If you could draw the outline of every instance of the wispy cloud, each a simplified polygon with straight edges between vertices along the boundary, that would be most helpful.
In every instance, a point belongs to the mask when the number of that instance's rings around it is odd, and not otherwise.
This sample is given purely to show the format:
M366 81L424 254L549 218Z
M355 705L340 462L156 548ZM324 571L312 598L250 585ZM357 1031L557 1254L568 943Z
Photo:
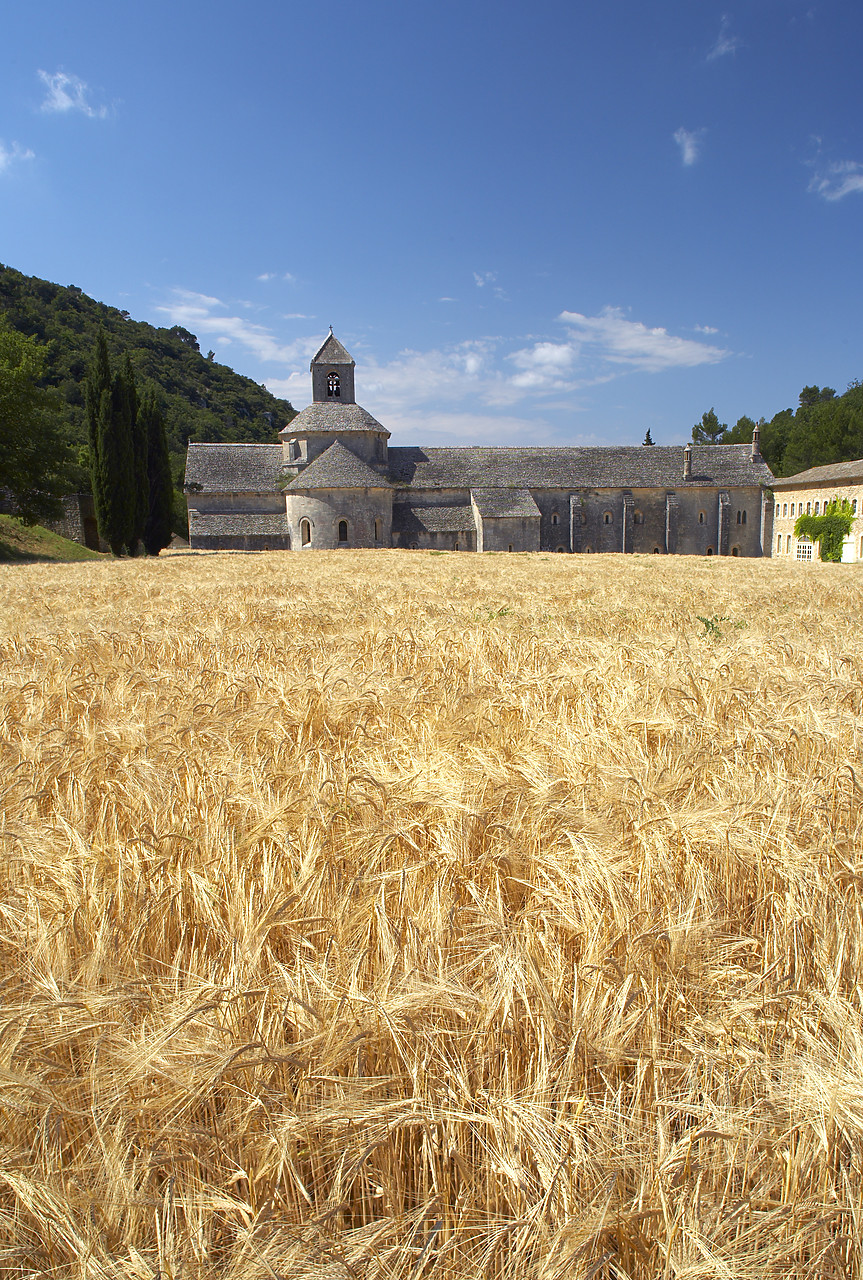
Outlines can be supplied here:
M694 325L694 331L710 335L713 335L719 332L718 328L707 325L699 325Z
M289 272L283 272L268 271L260 274L256 277L258 281L265 282L277 279L281 279L290 283L294 283L296 279L294 275Z
M493 284L497 278L496 272L478 272L474 271L473 275L475 283L478 288L483 288L490 284Z
M619 308L607 307L598 316L588 317L576 312L564 311L559 318L572 330L574 342L581 352L592 355L612 366L621 366L636 371L655 373L680 368L690 368L718 362L730 355L729 351L700 341L675 336L662 327L649 328L641 322L627 319Z
M704 129L692 131L679 127L672 136L680 149L682 162L684 166L688 167L694 165L699 157L704 134Z
M106 118L108 111L106 106L93 107L88 100L89 89L86 83L76 76L60 71L52 74L39 69L38 75L48 89L47 94L41 105L41 110L46 113L78 111L90 118Z
M321 341L315 338L301 338L289 344L280 343L272 331L241 316L227 314L229 307L218 298L179 288L174 288L170 300L154 309L166 317L171 325L180 325L196 333L215 335L222 345L235 344L262 362L289 364L305 355L312 355Z
M35 158L35 153L27 148L23 148L15 141L8 146L0 139L0 175L6 173L17 163Z
M729 14L722 14L719 34L716 41L707 55L707 60L711 61L734 53L741 45L740 39L731 33Z
M852 193L863 193L863 164L855 161L841 161L819 166L809 184L809 189L828 201L835 202Z

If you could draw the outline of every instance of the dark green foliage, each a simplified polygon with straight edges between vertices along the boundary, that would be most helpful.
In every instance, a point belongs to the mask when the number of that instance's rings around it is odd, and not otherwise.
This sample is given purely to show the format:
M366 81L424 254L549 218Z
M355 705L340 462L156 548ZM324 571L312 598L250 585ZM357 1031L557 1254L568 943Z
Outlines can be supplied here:
M85 383L89 360L100 328L104 330L110 359L116 369L127 352L139 386L150 381L158 386L165 413L167 439L175 494L176 529L184 532L180 516L185 510L181 489L188 440L218 442L277 442L279 430L295 415L290 402L273 397L266 389L200 353L196 336L180 326L162 330L130 318L128 313L95 301L73 286L65 287L0 266L0 315L5 315L11 328L46 344L46 363L41 385L55 389L57 425L76 447L86 443ZM89 482L86 471L80 471L68 487L78 490Z
M691 438L693 443L703 445L712 445L720 442L727 429L727 424L720 424L713 407L703 414L701 422L693 425Z
M99 533L117 557L133 543L136 506L135 479L131 416L133 392L122 373L112 374L105 335L101 331L96 340L86 388L86 397L90 450L91 481Z
M147 477L148 509L142 537L147 554L154 556L170 544L172 533L173 501L173 487L164 416L159 406L155 389L151 386L143 393L138 410L138 426L145 434L147 449Z
M759 420L761 454L777 477L788 476L813 467L863 458L863 385L855 381L850 384L846 392L839 397L831 387L806 386L801 390L798 410L782 409L769 421ZM751 418L741 417L732 429L724 431L719 443L746 443L751 439L754 423Z
M125 410L129 420L132 451L133 489L133 520L132 535L128 545L129 553L134 555L142 543L149 510L149 487L147 451L148 447L146 428L138 423L138 400L135 378L128 352L125 357L121 376L126 402Z
M726 429L719 443L726 444L730 443L741 444L751 442L756 425L763 429L763 419L757 425L754 420L744 415L735 423L734 427Z
M843 541L850 533L854 518L851 506L847 499L833 501L826 505L824 513L817 516L804 513L797 518L794 529L795 537L808 537L814 542L820 542L820 560L827 562L841 562Z
M45 352L36 340L9 329L0 315L0 493L12 506L16 514L28 525L61 515L61 496L70 489L74 470L71 450L56 409L55 397L41 388L45 365Z
M643 446L653 446L654 442L652 438L649 428L646 432L645 437L643 441Z

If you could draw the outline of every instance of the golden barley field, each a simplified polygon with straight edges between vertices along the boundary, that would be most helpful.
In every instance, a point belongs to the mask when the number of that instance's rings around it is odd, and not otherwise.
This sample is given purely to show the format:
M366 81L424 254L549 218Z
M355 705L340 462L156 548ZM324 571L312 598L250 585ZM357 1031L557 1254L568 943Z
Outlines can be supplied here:
M848 566L659 557L479 556L395 552L208 556L0 569L0 1274L4 1277L277 1280L669 1280L863 1277L863 570Z

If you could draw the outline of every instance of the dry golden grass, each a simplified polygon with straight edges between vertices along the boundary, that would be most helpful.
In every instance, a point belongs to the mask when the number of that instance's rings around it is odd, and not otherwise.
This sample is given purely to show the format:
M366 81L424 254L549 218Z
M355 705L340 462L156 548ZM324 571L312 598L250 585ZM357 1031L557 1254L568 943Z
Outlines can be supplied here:
M380 552L219 557L0 569L0 1107L0 1273L4 1276L246 1278L609 1280L863 1276L863 779L858 773L863 715L862 572L852 567L679 558L430 555Z

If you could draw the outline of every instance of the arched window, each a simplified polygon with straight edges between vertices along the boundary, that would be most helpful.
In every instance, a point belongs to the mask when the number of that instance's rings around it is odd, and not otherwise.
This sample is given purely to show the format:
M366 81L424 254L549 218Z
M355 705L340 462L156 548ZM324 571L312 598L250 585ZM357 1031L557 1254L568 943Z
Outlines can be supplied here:
M792 536L788 535L786 541L786 553L790 555L791 549L791 537Z
M613 514L610 510L606 510L603 516L603 520L604 524L608 525L612 524L613 520Z
M742 512L742 518L741 523L746 526L747 520L747 514L745 508Z
M559 523L559 514L556 510L552 512L551 521L552 525L555 526Z
M711 556L714 554L713 547L709 545L706 552L707 556Z
M857 499L853 499L851 505L852 511L852 515L856 517L857 513Z
M459 542L460 541L456 540L454 545L454 549L455 551L459 551L460 547Z
M644 514L640 509L636 509L633 516L634 524L637 525L644 525Z
M783 511L782 513L783 517L787 517L788 508L788 504L784 502L783 507Z
M508 552L513 552L513 544L509 544L508 547Z
M657 545L653 550L653 554L660 554L660 549Z
M819 514L819 505L820 507L819 501L815 501L814 506L814 514L817 515Z
M345 544L348 540L348 523L345 519L338 522L338 527L337 534L339 544Z
M381 522L378 518L374 522L374 538L375 542L381 542Z
M736 558L739 554L739 547L735 545L732 549L732 556Z
M782 546L782 536L780 533L777 537L777 553L781 554Z
M699 513L699 524L705 524L705 514L702 510Z
M327 375L327 393L329 398L336 398L340 397L340 377L337 372L333 371Z
M307 546L311 544L311 527L309 519L302 519L300 522L300 537L302 546Z
M806 503L806 512L807 514L811 514L811 501Z
M776 505L775 515L777 519L780 515L780 505L778 502Z

